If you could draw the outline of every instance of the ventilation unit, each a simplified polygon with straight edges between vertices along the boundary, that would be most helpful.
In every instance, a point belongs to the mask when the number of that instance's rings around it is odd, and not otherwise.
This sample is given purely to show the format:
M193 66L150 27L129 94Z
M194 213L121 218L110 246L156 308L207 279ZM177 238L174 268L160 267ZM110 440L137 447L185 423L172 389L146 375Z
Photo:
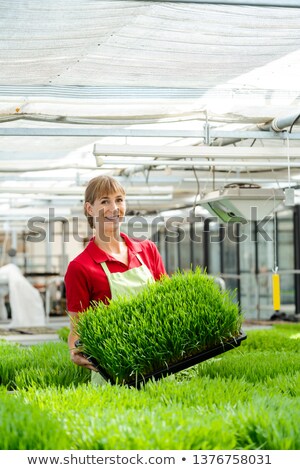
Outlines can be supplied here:
M224 222L238 222L244 224L250 221L259 221L263 219L274 211L284 199L284 194L282 189L261 188L255 185L239 186L236 185L231 187L226 187L222 189L208 193L202 196L199 204L208 210L212 214L216 216Z

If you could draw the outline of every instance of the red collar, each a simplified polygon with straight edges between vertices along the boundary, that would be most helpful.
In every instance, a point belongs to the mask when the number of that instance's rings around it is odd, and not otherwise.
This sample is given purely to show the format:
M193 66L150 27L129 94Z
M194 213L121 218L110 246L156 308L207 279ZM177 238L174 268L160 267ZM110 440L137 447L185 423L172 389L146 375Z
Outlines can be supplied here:
M99 263L104 262L110 259L110 257L108 253L107 253L96 245L94 241L95 237L93 237L90 241L86 248L89 254L96 263ZM127 246L129 251L133 254L137 253L142 251L142 249L139 241L135 241L129 238L126 234L121 232L120 234L124 240Z

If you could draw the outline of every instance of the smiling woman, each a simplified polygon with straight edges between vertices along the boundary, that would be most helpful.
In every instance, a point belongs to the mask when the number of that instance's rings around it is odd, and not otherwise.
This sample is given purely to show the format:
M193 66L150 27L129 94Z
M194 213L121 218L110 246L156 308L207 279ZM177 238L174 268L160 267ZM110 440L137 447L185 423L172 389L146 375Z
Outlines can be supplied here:
M85 194L85 214L87 215L90 226L95 229L95 242L97 246L113 256L120 261L127 265L128 261L127 250L125 242L121 236L119 230L119 225L124 219L126 209L125 196L125 190L116 180L110 177L104 176L99 178L97 177L90 181Z
M124 218L126 209L125 190L114 178L107 176L102 176L91 179L86 189L84 211L90 225L94 230L94 236L83 252L70 262L65 277L67 308L72 319L71 324L71 330L68 341L72 360L77 365L96 371L94 367L75 345L78 338L73 328L79 313L85 310L95 302L101 301L108 304L110 300L126 295L135 294L143 289L149 284L159 279L166 271L156 246L151 240L133 240L120 231L120 224ZM99 374L93 374L92 379L96 384Z

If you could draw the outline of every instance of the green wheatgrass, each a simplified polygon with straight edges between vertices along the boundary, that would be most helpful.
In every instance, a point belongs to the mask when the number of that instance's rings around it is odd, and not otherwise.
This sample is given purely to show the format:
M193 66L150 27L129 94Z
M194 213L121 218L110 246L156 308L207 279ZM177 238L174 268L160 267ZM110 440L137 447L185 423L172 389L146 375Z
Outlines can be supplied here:
M92 306L80 315L78 321L74 325L81 342L83 352L96 360L111 378L119 383L126 382L153 373L159 369L164 368L213 346L221 344L239 335L242 321L238 306L234 301L234 292L220 290L213 278L202 272L199 267L195 271L177 272L170 277L163 276L160 281L149 285L135 296L114 300L107 306L101 302Z
M65 375L65 383L61 383L60 371L71 363L66 343L45 344L38 347L23 348L4 341L0 343L2 371L6 377L13 377L16 370L26 378L26 385L20 379L17 390L9 394L5 385L0 386L0 448L4 450L31 449L106 450L161 449L212 450L217 449L300 450L299 422L300 418L300 363L299 358L300 324L290 325L277 325L265 331L253 330L247 332L247 341L243 341L240 347L159 381L149 382L140 390L133 388L112 386L108 383L100 388L91 384L71 384ZM39 364L41 369L51 369L52 381L47 383L37 380ZM276 352L279 334L281 338L281 349Z
M3 385L9 390L25 389L32 387L46 387L50 385L64 386L86 382L90 380L90 371L86 369L77 367L70 361L68 348L65 342L47 342L26 347L5 341L0 341L0 356L6 360L0 361L0 386Z

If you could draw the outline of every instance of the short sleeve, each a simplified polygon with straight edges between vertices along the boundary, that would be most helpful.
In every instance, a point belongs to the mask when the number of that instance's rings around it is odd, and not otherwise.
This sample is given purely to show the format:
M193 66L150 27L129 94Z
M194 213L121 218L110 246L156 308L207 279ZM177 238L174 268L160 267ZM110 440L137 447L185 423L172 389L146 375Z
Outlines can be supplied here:
M155 276L155 280L157 280L163 275L167 274L162 258L155 243L151 241L151 245L153 256L153 271Z
M83 266L75 261L71 261L68 266L67 271L64 278L66 291L66 297L67 307L68 311L73 312L80 312L85 310L89 307L90 303L90 296L88 282L88 276L85 271Z

